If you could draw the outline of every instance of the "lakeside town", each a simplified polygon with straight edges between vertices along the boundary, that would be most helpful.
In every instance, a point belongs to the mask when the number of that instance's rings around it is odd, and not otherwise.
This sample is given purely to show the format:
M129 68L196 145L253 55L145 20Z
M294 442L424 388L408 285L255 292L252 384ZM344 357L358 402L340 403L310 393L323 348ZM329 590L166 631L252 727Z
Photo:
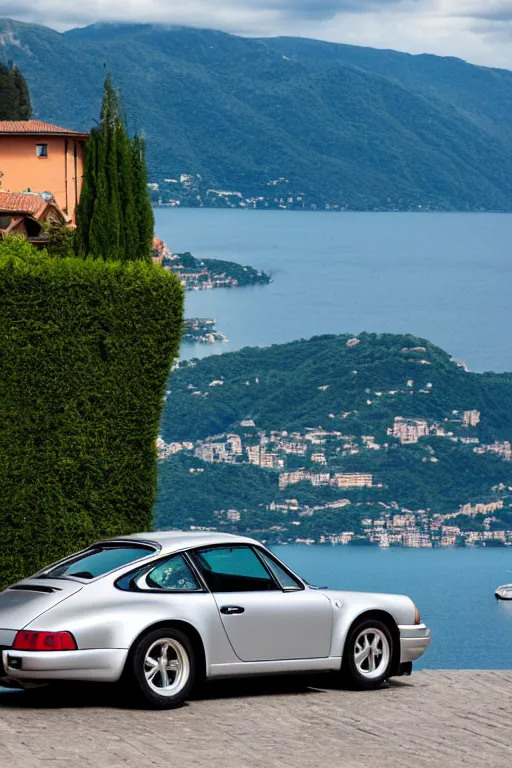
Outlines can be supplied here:
M247 465L274 474L276 481L276 499L260 507L276 522L257 533L282 541L300 544L324 543L345 545L368 544L384 547L397 546L416 548L474 546L512 546L512 531L500 524L499 512L512 507L512 486L502 482L492 488L493 499L463 504L449 512L441 513L431 509L410 509L389 498L388 488L376 471L368 471L374 456L392 450L394 446L416 446L426 439L433 437L457 444L479 456L492 455L507 463L512 461L512 444L508 441L495 441L489 444L483 443L473 433L481 422L481 413L475 409L464 411L452 410L443 420L411 419L396 415L387 428L384 441L371 434L357 436L338 429L307 428L303 431L261 430L254 419L243 419L234 431L199 440L166 443L160 436L157 443L159 461L165 462L179 455L195 460L188 472L200 474L205 471L200 465ZM353 530L303 537L300 530L305 520L332 512L355 513L360 522ZM251 516L250 509L233 508L214 511L219 527L236 526ZM319 503L305 502L293 497L296 489L326 490L338 497ZM341 471L339 462L355 459L363 471ZM439 460L430 444L422 461L436 465ZM344 421L350 418L350 413L330 414L333 421ZM208 394L190 387L190 396L199 398ZM210 381L209 388L223 387L224 380ZM371 492L371 498L361 499L359 491ZM377 392L373 396L397 395L394 390L389 393ZM428 395L432 388L427 386L423 394Z
M436 205L431 201L420 204L415 200L409 200L401 197L395 200L388 200L387 204L376 207L363 206L359 209L349 205L346 201L335 199L324 200L302 191L296 191L289 179L282 176L268 180L264 188L256 195L232 189L211 188L200 174L182 173L173 178L164 178L147 183L154 207L168 207L173 208L186 207L238 209L245 210L279 210L344 212L360 210L379 212L383 211L392 212L430 212L444 210L444 206Z

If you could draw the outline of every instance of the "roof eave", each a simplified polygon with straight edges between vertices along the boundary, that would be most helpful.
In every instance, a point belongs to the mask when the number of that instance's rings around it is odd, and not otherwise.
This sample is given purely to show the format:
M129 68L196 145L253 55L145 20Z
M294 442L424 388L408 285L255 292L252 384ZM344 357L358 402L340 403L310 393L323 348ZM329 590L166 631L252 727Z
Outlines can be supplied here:
M43 136L54 137L71 138L82 139L86 140L90 137L89 133L66 132L46 131L48 132L40 131L0 131L0 136L28 136L32 137Z

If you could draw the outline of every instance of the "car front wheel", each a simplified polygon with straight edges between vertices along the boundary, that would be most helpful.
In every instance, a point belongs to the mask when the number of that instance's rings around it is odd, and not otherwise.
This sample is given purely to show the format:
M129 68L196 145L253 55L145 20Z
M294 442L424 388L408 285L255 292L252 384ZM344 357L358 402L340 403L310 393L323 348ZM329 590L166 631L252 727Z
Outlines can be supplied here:
M375 619L368 619L360 622L352 628L347 639L342 660L342 675L344 682L353 687L363 690L369 690L377 688L390 677L393 661L393 640L389 629L386 624Z
M129 678L139 698L152 708L161 709L171 709L181 706L187 698L194 684L196 667L193 647L188 637L181 631L171 628L162 628L151 632L141 639L133 650L129 662Z

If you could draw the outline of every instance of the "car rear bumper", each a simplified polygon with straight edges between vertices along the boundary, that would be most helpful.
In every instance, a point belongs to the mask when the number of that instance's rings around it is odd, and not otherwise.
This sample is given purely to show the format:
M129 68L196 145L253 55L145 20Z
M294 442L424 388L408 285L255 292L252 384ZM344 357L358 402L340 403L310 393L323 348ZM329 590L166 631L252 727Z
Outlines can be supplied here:
M404 626L398 626L400 634L400 663L402 664L415 661L422 656L429 646L431 641L431 631L423 624L418 625Z
M2 664L0 668L0 676L12 681L28 681L33 682L53 680L76 680L96 682L114 682L120 679L122 674L128 653L128 649L99 649L53 652L38 652L18 651L9 649L2 651Z

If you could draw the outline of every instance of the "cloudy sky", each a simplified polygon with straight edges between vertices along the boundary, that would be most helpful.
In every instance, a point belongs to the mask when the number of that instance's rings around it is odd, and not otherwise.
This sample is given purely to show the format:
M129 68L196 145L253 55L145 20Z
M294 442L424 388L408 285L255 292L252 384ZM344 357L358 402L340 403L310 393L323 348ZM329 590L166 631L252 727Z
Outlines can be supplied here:
M58 30L102 20L164 23L208 27L246 35L297 35L342 42L408 51L414 53L426 52L458 56L475 63L512 68L512 0L0 0L0 17L7 16L25 21L43 23Z

